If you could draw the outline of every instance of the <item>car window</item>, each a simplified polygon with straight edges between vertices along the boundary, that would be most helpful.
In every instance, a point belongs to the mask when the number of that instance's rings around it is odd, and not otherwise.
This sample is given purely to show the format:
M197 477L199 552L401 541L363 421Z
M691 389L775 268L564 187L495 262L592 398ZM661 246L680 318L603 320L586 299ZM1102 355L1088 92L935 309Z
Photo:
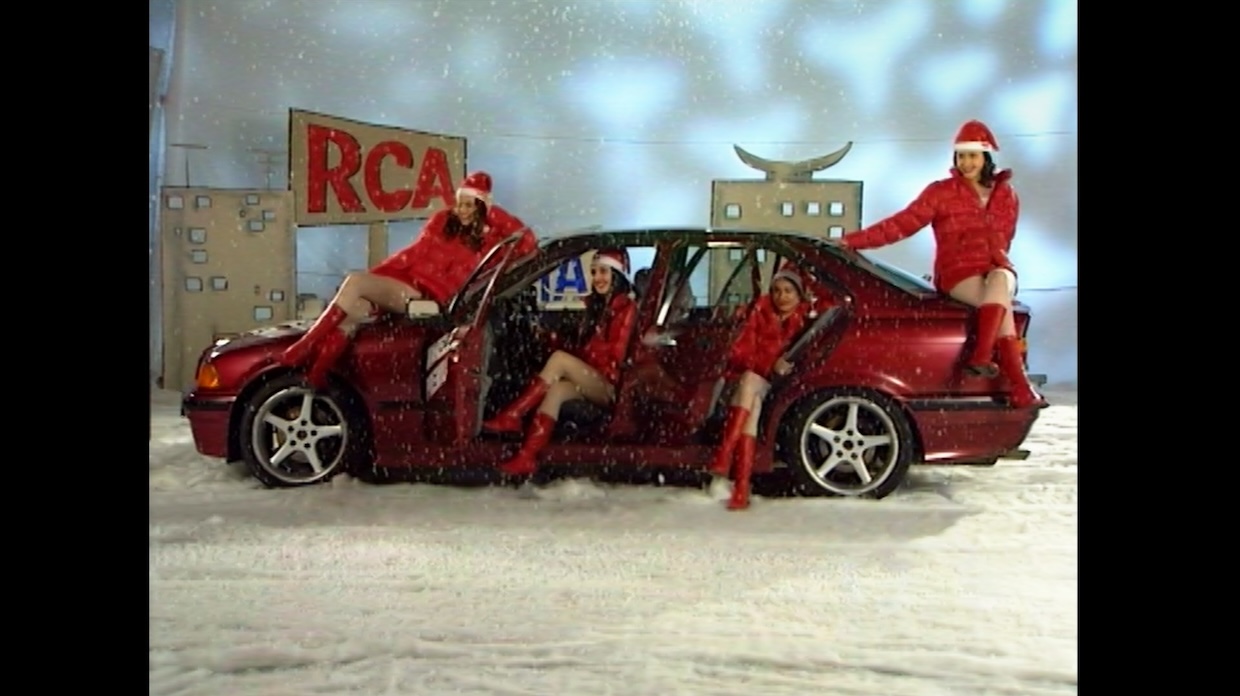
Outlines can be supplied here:
M538 304L540 309L551 310L577 310L584 309L584 299L591 292L589 268L595 250L590 250L577 257L572 257L547 273L538 280ZM636 287L641 278L647 277L655 258L655 246L631 246L626 248L630 258L630 280Z
M937 293L937 290L931 281L886 262L869 256L863 257L879 270L881 276L903 289L915 292Z
M660 312L657 322L662 325L678 323L692 316L725 316L748 304L761 293L761 267L766 264L770 256L766 250L738 244L712 246L690 245L682 248L673 261L672 275L660 303ZM755 282L755 266L758 271L759 282Z

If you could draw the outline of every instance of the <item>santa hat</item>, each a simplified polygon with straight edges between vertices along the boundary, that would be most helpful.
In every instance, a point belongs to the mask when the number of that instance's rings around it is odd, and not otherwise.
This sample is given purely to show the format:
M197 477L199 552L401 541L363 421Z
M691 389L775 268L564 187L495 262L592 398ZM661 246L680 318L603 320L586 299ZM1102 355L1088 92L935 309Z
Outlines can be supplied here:
M772 278L772 284L777 280L784 279L792 283L797 290L799 294L804 295L804 290L803 279L795 265L789 260L784 260L779 269Z
M491 205L492 181L491 175L483 171L476 171L467 175L460 186L457 191L458 196L462 194L471 196L481 201L485 204Z
M628 278L629 274L629 259L627 251L621 248L605 249L596 251L591 263L611 268L613 271L618 272Z
M997 152L999 147L993 134L985 124L978 120L970 120L961 127L955 139L954 150L958 152L964 151Z

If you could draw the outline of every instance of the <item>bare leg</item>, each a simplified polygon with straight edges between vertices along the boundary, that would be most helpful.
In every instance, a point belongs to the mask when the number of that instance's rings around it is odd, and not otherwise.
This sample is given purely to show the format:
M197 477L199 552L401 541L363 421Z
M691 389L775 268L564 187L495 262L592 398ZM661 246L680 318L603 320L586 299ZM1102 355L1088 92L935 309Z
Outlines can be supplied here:
M988 303L1001 304L1007 310L1001 323L999 333L1000 337L1014 336L1016 332L1014 320L1011 309L1015 288L1011 283L1012 279L1006 271L996 270L986 274L983 304Z
M1010 283L1011 277L999 268L983 276L976 276L965 279L952 288L949 295L955 299L975 307L979 307L985 304L996 304L1004 307L1005 311L999 330L999 337L1015 335L1015 326L1011 310L1015 289Z
M742 434L756 437L761 413L762 402L771 387L769 382L755 373L747 371L742 377L737 389L737 394L733 402L749 411L749 416L745 424Z
M949 293L953 298L976 308L976 332L973 353L966 358L965 369L966 373L993 379L998 373L998 367L992 359L996 340L1000 337L1014 334L1014 322L1011 317L1012 288L1009 283L1011 277L1009 271L996 269L983 276L973 276L958 283ZM1001 333L1006 330L1012 333Z
M340 326L344 331L351 332L362 319L369 315L372 304L388 311L404 313L408 300L423 298L421 293L412 286L389 277L363 272L348 274L333 300L333 304L338 306L347 313L348 317Z
M603 405L611 403L615 397L614 387L595 369L577 357L564 351L558 350L551 355L540 374L541 379L555 387L562 381L568 381L580 395L594 403Z
M974 307L980 306L984 301L986 285L984 277L979 275L968 278L960 282L950 290L949 294L952 298Z
M538 412L546 415L553 419L558 420L559 414L563 404L567 402L584 398L577 387L569 381L561 381L551 385L538 408Z

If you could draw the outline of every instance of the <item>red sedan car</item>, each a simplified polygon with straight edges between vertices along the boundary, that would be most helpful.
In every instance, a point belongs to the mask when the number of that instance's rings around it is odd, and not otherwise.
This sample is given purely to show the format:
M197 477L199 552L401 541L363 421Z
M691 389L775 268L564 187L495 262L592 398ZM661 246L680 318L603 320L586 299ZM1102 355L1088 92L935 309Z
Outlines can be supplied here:
M724 355L741 326L744 309L765 290L776 264L788 258L809 274L817 312L785 356L796 369L775 383L764 407L754 474L783 470L795 494L885 497L899 486L911 464L991 464L1018 451L1040 411L1006 406L1004 380L970 376L960 367L970 348L971 309L935 291L926 281L816 237L789 233L696 228L589 232L546 240L535 253L513 259L513 239L491 251L459 294L443 308L428 300L411 303L408 315L385 315L360 328L325 391L315 392L297 372L279 367L274 358L306 330L307 322L282 324L216 343L202 351L195 386L182 401L199 453L231 461L244 460L255 477L271 488L319 483L343 471L372 482L413 470L489 469L517 449L521 437L483 432L479 425L515 396L546 360L550 332L571 330L585 313L572 303L546 302L596 248L625 246L639 276L638 313L614 408L604 411L579 401L566 405L542 463L605 468L624 466L706 469L719 437L728 397L723 381ZM1029 330L1029 309L1018 303L1013 309L1021 336Z

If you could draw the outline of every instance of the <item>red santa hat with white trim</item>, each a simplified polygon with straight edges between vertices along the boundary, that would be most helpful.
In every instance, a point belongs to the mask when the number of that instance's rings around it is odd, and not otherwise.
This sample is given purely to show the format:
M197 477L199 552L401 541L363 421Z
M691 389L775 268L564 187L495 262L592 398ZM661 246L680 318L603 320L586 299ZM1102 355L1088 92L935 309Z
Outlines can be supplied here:
M618 272L628 278L630 266L627 250L620 248L610 248L596 251L591 263L609 268L616 272Z
M961 127L955 139L954 146L954 151L998 152L999 148L996 138L987 126L979 120L970 120Z
M471 196L481 201L489 207L492 203L492 178L487 172L481 171L476 171L467 175L458 189L456 194Z
M785 259L778 270L772 278L772 285L776 280L783 279L792 283L800 294L804 297L804 282L801 274L791 260Z

